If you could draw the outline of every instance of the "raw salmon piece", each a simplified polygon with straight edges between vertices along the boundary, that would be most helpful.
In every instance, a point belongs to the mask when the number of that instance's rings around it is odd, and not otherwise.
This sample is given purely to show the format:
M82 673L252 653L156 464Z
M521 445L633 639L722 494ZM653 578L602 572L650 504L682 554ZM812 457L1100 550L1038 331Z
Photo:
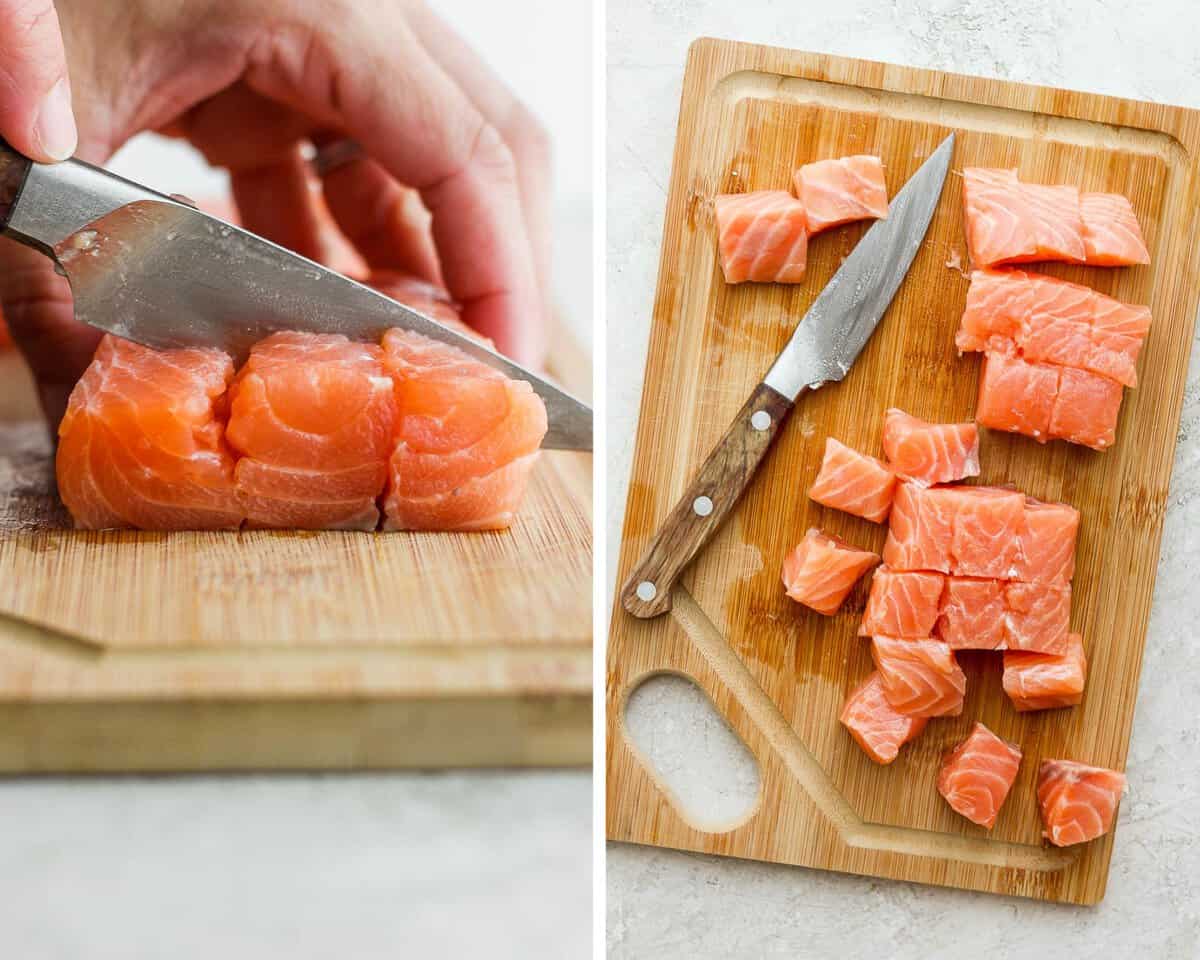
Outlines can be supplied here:
M379 520L375 501L383 491L396 414L391 381L384 370L379 346L351 342L341 335L280 332L257 343L229 388L230 417L227 435L232 448L240 455L235 471L238 494L250 526L270 528L347 529L375 530Z
M1071 587L1069 583L1032 583L1010 582L1005 587L1005 649L1060 654L1066 652L1069 630Z
M794 189L805 209L809 234L815 234L829 228L856 220L886 218L889 211L885 178L880 158L866 154L814 162L804 165L794 173Z
M721 264L726 283L757 282L800 283L806 270L808 228L804 204L786 191L759 191L750 193L718 195L714 200Z
M857 580L868 570L879 562L879 556L811 527L803 539L784 560L782 578L788 597L822 614L829 615L836 613Z
M935 635L953 649L976 649L993 650L1002 648L1005 641L1004 626L1006 609L1003 583L997 580L951 577L947 579Z
M222 398L233 373L233 363L226 353L210 349L155 350L111 336L102 338L92 362L72 392L59 432L56 470L59 492L79 529L130 527L151 530L236 529L244 518L234 490L234 459L225 441L225 410Z
M1149 307L1125 304L1112 298L1097 295L1092 321L1091 334L1092 344L1087 363L1081 366L1092 372L1107 376L1125 386L1132 387L1137 385L1136 362L1152 321Z
M1055 846L1066 846L1089 841L1107 833L1112 827L1119 802L1126 785L1125 775L1115 771L1067 760L1043 760L1039 769L1037 792L1044 828L1043 835Z
M1072 633L1068 635L1066 651L1059 655L1019 651L1006 651L1003 656L1003 688L1017 710L1024 712L1058 708L1077 704L1081 701L1086 679L1087 662L1081 635Z
M880 764L888 764L895 760L902 745L916 738L924 729L928 721L923 717L914 717L899 713L890 705L884 695L881 676L876 670L848 696L839 717L840 721L872 760Z
M1046 185L1022 183L1020 187L1033 222L1033 230L1037 251L1032 259L1082 263L1085 259L1084 227L1080 212L1080 193L1076 187L1067 185Z
M952 504L949 508L953 512L952 573L959 576L1001 578L1011 577L1016 566L1019 548L1018 537L1023 525L1025 496L1017 491L992 487L953 487L932 491L934 497Z
M856 451L829 436L826 441L824 456L818 475L809 491L809 497L818 503L876 522L883 522L890 511L897 478L882 461Z
M1079 511L1065 503L1045 503L1026 497L1022 529L1019 535L1015 579L1030 582L1070 581L1074 574L1076 542L1080 520Z
M513 380L453 348L411 332L393 329L383 337L383 362L394 383L396 404L395 447L388 462L384 528L391 530L489 530L508 528L522 499L547 428L546 407L527 382Z
M1051 438L1051 422L1058 394L1061 368L1047 364L1032 364L1018 357L989 351L985 353L976 412L976 423L995 430L1025 434L1043 443Z
M1038 240L1034 216L1030 209L1028 196L1023 192L1015 169L964 168L963 175L964 219L969 254L973 265L979 267L995 264L1038 259Z
M979 447L977 426L973 423L951 424L933 424L912 416L896 408L886 410L883 434L883 448L890 468L900 477L924 486L955 481L979 475Z
M953 537L953 516L950 504L929 496L930 490L908 482L902 482L897 485L887 539L883 551L883 562L889 569L902 571L923 570L949 573L951 569L950 549Z
M962 712L966 686L965 674L958 665L953 652L947 644L931 639L905 639L877 636L872 639L872 656L880 674L884 695L895 710L908 715L921 717L956 716Z
M396 271L375 271L366 279L365 283L394 300L412 308L441 323L490 345L491 341L478 334L462 322L458 306L448 292L443 288L418 277Z
M880 635L901 638L928 638L932 635L939 613L940 600L945 579L943 574L932 572L895 572L881 567L873 575L870 592L859 635L868 636Z
M992 829L1016 777L1023 754L1019 746L998 737L983 724L977 722L968 737L945 755L937 784L938 791L955 811L969 820L987 829Z
M1001 352L1013 352L1032 311L1032 301L1036 286L1029 281L1030 274L1017 270L976 269L971 272L966 305L956 337L956 344L960 352L991 350Z
M1049 362L1063 365L1085 367L1093 354L1092 322L1097 294L1087 287L1035 274L1026 274L1030 290L1029 311L1021 325L1018 341L1020 352L1026 360L1033 362Z
M1121 266L1150 263L1150 259L1136 216L1128 199L1119 194L1083 193L1080 199L1080 210L1087 263L1101 266Z
M1106 377L1073 368L1062 368L1060 375L1059 387L1051 415L1049 433L1051 437L1087 446L1099 450L1107 449L1114 441L1123 390L1120 384Z

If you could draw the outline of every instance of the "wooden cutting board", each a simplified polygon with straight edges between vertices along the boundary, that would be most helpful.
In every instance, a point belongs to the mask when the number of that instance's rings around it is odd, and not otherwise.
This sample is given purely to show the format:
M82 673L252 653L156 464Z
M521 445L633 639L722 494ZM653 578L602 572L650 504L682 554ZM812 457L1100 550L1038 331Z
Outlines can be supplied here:
M464 535L267 532L166 534L74 531L52 488L51 448L42 422L32 419L28 375L11 351L0 360L6 388L0 423L0 771L17 772L585 764L591 758L591 455L547 451L540 460L518 520L509 532ZM587 392L587 364L560 334L553 371L578 391Z
M672 614L644 623L614 607L608 657L607 832L611 839L1077 903L1094 903L1103 896L1113 837L1063 851L1042 845L1034 791L1036 769L1043 757L1069 758L1121 769L1125 764L1200 283L1196 220L1200 115L1196 111L1018 84L714 40L694 43L687 63L638 436L620 556L621 581L806 309L866 228L861 224L817 236L810 245L808 278L802 285L724 285L716 259L711 197L722 192L788 188L793 168L814 159L860 153L881 155L894 193L951 130L959 134L951 175L923 248L889 312L847 379L803 399L745 499L677 588ZM1140 365L1141 385L1125 394L1117 445L1105 453L983 431L982 482L1011 482L1035 497L1071 502L1082 511L1072 624L1085 638L1091 669L1082 706L1019 716L1002 693L998 655L973 652L960 656L970 683L962 717L937 721L888 768L871 763L836 721L844 696L872 670L867 643L855 636L867 590L860 583L838 616L826 619L786 599L778 578L782 558L812 525L879 551L885 528L810 502L806 496L829 435L878 456L883 410L894 405L933 421L960 421L972 418L980 360L956 355L953 340L967 291L961 205L961 168L968 165L1019 167L1022 179L1127 194L1137 211L1153 258L1151 267L1120 269L1046 266L1046 271L1153 308L1154 324ZM732 830L690 822L626 737L622 713L631 691L647 678L665 672L693 678L758 760L762 786L755 810ZM991 834L953 814L934 788L941 755L978 721L1025 748L1021 773Z

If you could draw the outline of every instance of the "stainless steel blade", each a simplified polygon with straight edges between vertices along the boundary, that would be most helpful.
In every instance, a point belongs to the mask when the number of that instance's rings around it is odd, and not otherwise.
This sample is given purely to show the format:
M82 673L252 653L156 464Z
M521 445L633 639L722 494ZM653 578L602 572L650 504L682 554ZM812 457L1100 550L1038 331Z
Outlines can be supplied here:
M513 378L528 381L546 404L549 423L544 448L592 450L592 411L585 404L538 375L476 341L327 268L195 208L76 160L53 166L32 165L10 212L5 231L55 257L71 284L78 320L151 347L218 346L241 358L255 342L280 329L343 334L354 339L377 340L388 328L403 327L453 346Z
M955 137L951 133L891 200L887 219L878 221L868 230L807 311L789 341L775 361L763 382L794 401L803 388L815 389L826 383L844 378L886 311L922 244L941 195L951 161Z

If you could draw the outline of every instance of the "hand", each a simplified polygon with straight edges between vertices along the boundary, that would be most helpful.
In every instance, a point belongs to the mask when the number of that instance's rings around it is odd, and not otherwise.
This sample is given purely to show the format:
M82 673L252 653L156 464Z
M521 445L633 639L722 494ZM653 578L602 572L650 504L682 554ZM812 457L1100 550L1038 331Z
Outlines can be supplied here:
M0 0L0 101L0 137L25 156L41 162L56 162L71 156L76 149L77 133L72 111L70 85L59 22L52 0Z
M366 155L327 174L320 186L333 219L372 270L402 270L444 285L462 306L464 320L522 362L538 363L542 355L549 245L549 160L545 138L527 112L461 41L424 5L406 0L242 0L136 0L121 4L99 4L91 0L58 0L76 98L81 158L100 163L131 136L148 129L190 139L214 164L228 167L240 213L247 228L308 255L321 253L322 215L302 153L303 145L350 137L363 145ZM70 389L89 359L99 335L73 321L69 288L38 254L7 243L0 257L0 305L37 378L47 415L56 423Z

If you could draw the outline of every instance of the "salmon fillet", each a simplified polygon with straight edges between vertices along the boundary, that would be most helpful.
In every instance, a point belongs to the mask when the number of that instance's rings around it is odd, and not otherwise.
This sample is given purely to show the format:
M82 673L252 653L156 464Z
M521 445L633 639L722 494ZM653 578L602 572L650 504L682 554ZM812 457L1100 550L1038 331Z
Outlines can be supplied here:
M782 575L786 596L824 615L835 614L854 585L864 573L879 562L879 555L859 548L815 528L810 528L803 539L784 560Z
M1001 739L981 723L976 723L966 739L946 754L937 782L938 791L955 811L970 821L988 829L992 828L1016 778L1023 753L1017 745Z
M234 489L234 458L226 442L224 393L234 373L230 356L212 349L154 350L108 335L101 340L93 361L73 390L60 427L56 469L59 492L78 528L91 530L122 527L159 530L236 529L244 516Z
M998 580L950 577L947 581L941 604L935 635L954 649L972 649L995 650L1002 649L1005 644L1005 622L1006 608L1003 582Z
M1051 437L1101 450L1106 449L1114 443L1123 391L1120 384L1107 378L1081 370L1065 368L1060 373L1059 387L1051 414L1049 432Z
M1124 775L1115 771L1067 760L1047 759L1039 767L1037 794L1044 826L1043 834L1050 843L1061 847L1089 841L1106 834L1112 827L1126 780Z
M256 344L229 389L230 415L227 437L239 458L235 471L237 490L249 526L271 528L375 530L379 519L376 501L383 490L396 413L391 381L384 370L380 347L352 342L340 335L280 332Z
M883 448L890 468L899 477L923 485L952 482L979 475L979 451L978 432L974 423L952 424L933 424L912 416L896 408L886 410L883 434Z
M884 694L881 675L876 670L849 695L842 709L839 719L870 759L879 764L889 764L895 760L901 746L919 736L928 722L926 718L909 716L898 712L891 706Z
M385 530L450 530L467 531L501 529L510 525L521 500L548 425L545 405L527 382L514 380L454 349L414 333L393 328L383 338L383 365L393 382L398 413L395 423L394 448L386 465Z
M905 639L877 636L872 639L872 656L880 676L884 695L891 706L900 713L918 717L959 716L962 711L966 687L965 675L957 663L954 653L947 644L931 639Z
M1059 654L1066 651L1068 642L1071 594L1071 585L1066 583L1032 583L1010 582L1005 585L1004 648L1010 650L1023 650Z
M1150 326L1151 316L1148 307L1125 304L1079 285L1018 270L973 270L965 309L955 341L960 352L979 351L1015 354L1028 361L1076 368L1099 374L1130 387L1137 385L1136 363Z
M831 436L826 441L823 460L819 472L808 494L811 499L823 505L859 516L874 522L883 522L890 511L897 478L882 461L849 448Z
M1120 194L1083 193L1080 199L1080 209L1087 263L1096 265L1117 266L1148 264L1150 259L1136 216L1129 200Z
M726 283L757 282L800 283L806 270L808 229L804 204L786 191L758 191L753 193L717 195L714 200L721 266Z
M931 637L938 619L945 576L935 572L894 572L882 566L874 572L866 608L858 633L863 636L883 636L918 639Z
M829 228L856 220L886 218L888 214L887 190L882 164L879 156L857 155L836 159L829 159L806 164L793 174L795 193L805 208L809 235L815 234Z
M976 267L1049 260L1105 266L1150 262L1133 209L1126 198L1111 194L1082 193L1074 186L1021 183L1015 169L965 168L963 174L964 221L970 258Z
M1003 659L1003 688L1016 709L1023 712L1058 708L1078 704L1081 700L1086 680L1087 662L1082 639L1079 634L1069 634L1065 652L1057 655L1031 652L1011 651L1005 653Z
M1080 512L1068 504L1042 502L1026 497L1025 502L1022 528L1018 536L1018 547L1014 578L1025 582L1047 582L1070 581L1074 575L1076 542L1080 521Z

